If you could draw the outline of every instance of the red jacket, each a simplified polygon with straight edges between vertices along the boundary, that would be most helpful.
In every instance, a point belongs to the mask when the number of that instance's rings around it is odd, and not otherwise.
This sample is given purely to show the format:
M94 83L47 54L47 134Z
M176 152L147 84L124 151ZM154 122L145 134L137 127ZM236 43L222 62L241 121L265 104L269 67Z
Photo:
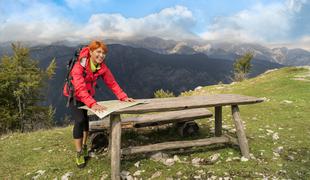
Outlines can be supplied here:
M105 83L112 91L116 95L119 100L123 100L128 97L125 92L119 86L111 72L105 63L101 63L101 67L97 72L93 73L90 67L90 59L89 48L83 48L80 53L78 60L73 67L70 74L73 78L71 81L75 90L74 95L77 100L82 102L86 105L91 108L96 102L96 101L93 97L95 93L95 87L97 83L96 81L98 77L102 77L102 78ZM63 90L63 95L68 96L69 95L67 91L67 83L66 83ZM84 77L83 74L87 74Z

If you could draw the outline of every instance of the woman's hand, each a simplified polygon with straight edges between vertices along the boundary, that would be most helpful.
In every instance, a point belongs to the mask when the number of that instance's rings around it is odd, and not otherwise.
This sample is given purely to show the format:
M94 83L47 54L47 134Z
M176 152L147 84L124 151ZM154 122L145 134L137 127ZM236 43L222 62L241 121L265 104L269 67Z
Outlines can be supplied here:
M106 110L107 108L104 106L98 104L94 104L91 109L94 111L96 111L101 112Z
M132 102L136 101L132 98L128 98L128 97L124 99L122 99L122 101L127 102Z

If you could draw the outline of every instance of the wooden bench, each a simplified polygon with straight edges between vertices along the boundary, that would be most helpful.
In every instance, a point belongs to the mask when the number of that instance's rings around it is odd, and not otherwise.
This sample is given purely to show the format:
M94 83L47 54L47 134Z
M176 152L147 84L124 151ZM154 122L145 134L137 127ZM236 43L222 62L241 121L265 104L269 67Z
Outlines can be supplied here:
M251 104L263 102L263 99L259 98L234 94L216 94L218 95L202 96L194 96L170 98L148 99L149 103L126 108L113 112L110 116L110 131L111 129L110 138L114 141L111 141L111 180L120 180L120 170L121 154L129 154L162 150L182 148L196 146L202 146L221 143L236 143L240 146L241 154L246 158L250 158L248 144L238 106L241 105ZM138 114L152 112L157 112L181 110L188 109L205 108L208 107L215 107L215 137L211 137L211 138L188 141L166 142L141 146L125 148L121 149L121 137L122 131L120 114ZM222 106L231 106L232 118L236 128L237 139L222 134Z
M122 129L140 128L152 126L157 126L166 124L173 123L177 124L179 135L184 136L191 135L197 133L199 128L197 124L193 121L197 119L204 118L212 117L212 112L205 108L199 108L195 109L190 109L157 113L153 114L146 114L141 116L135 117L130 117L122 119L121 122ZM93 149L98 149L105 148L108 144L107 131L110 127L109 119L105 118L105 119L97 121L90 121L90 139Z

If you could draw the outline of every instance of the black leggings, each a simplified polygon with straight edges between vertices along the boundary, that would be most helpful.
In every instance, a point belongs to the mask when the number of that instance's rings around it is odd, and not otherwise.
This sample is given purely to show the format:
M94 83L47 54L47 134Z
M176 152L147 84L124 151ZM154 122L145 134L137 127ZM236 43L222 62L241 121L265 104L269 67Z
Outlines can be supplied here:
M72 103L71 102L69 107L71 112L72 119L74 120L73 137L75 139L82 139L83 137L83 131L89 131L89 120L87 114L87 110L81 109L80 109L77 107L84 106L84 103L77 101L76 106L72 105L74 104Z

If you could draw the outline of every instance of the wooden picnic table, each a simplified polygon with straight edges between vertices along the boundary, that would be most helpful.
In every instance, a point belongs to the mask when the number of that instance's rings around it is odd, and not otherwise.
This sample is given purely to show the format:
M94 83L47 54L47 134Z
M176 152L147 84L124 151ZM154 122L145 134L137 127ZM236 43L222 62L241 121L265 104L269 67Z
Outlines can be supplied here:
M263 99L254 97L234 94L216 94L218 95L198 96L191 96L167 98L145 99L149 103L137 105L113 112L110 116L110 137L111 147L110 151L111 155L111 180L120 180L120 162L121 154L128 154L144 152L157 151L166 149L170 149L190 147L198 145L199 146L221 143L233 143L239 145L242 155L247 158L250 158L248 143L245 133L239 110L238 105L254 104L255 103L263 102ZM203 139L187 141L179 141L160 143L143 146L133 147L121 149L121 121L120 114L139 114L151 112L157 112L181 110L187 109L202 108L204 107L215 107L215 137ZM237 141L236 139L226 135L222 135L222 106L231 106L233 121L236 127Z

